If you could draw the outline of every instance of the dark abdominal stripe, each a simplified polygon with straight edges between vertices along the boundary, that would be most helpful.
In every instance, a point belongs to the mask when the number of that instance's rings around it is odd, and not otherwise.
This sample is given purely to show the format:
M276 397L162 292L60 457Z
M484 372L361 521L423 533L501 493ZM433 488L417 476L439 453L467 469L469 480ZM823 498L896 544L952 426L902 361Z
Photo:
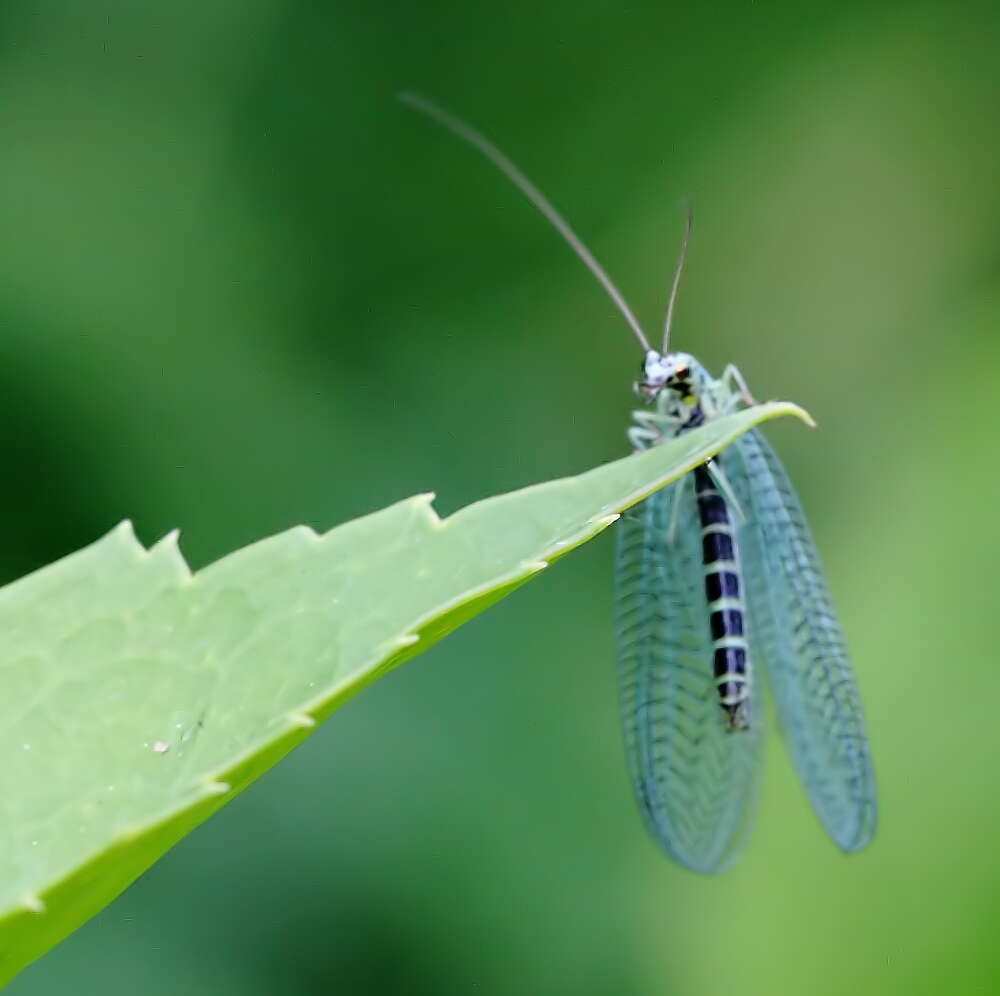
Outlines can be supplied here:
M739 554L728 507L723 496L719 493L706 466L702 465L694 469L695 491L702 533L702 546L706 597L713 644L713 668L720 702L729 730L746 729L749 725L749 659L745 628L745 606L743 601Z

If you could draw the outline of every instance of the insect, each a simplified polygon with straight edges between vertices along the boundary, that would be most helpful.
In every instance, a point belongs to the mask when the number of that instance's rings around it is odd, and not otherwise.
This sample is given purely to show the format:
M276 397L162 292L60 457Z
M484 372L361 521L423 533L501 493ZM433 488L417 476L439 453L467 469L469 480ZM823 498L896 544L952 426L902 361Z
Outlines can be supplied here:
M744 846L755 808L765 727L761 676L766 673L781 727L812 806L834 842L846 852L859 850L871 840L876 822L875 783L860 697L841 630L801 507L780 460L760 433L752 429L714 458L626 513L618 526L616 568L619 693L629 767L638 804L650 832L670 857L692 870L711 873L728 867ZM500 169L553 225L605 289L633 331L644 352L635 391L647 407L636 412L628 436L635 449L646 449L754 402L741 373L730 364L716 380L691 354L670 351L670 330L691 229L690 211L668 298L661 348L654 350L619 290L573 230L544 196L496 146L464 122L422 97L408 92L400 98L472 144Z

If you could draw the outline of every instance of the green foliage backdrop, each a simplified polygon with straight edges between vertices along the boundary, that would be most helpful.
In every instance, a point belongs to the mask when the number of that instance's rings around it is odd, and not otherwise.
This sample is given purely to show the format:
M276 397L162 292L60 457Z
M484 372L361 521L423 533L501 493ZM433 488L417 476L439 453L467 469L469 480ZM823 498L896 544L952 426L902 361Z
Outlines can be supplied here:
M5 530L0 569L6 581L93 540L127 515L147 544L179 524L183 551L195 566L299 521L322 528L420 491L437 490L441 510L620 455L638 350L593 281L518 195L469 151L392 100L397 88L417 87L455 108L497 140L569 215L651 326L661 312L687 194L697 206L696 230L675 327L676 342L714 367L739 362L759 397L796 397L818 418L819 433L770 429L804 495L855 653L872 733L884 814L873 848L847 860L822 837L775 736L756 835L735 871L710 880L671 867L646 839L628 793L615 714L608 540L600 540L353 702L284 763L180 845L111 907L12 984L11 993L271 993L586 994L961 993L991 990L997 975L997 750L993 559L1000 550L996 524L1000 294L1000 114L995 92L1000 17L989 3L568 4L413 4L8 0L0 10L0 379Z

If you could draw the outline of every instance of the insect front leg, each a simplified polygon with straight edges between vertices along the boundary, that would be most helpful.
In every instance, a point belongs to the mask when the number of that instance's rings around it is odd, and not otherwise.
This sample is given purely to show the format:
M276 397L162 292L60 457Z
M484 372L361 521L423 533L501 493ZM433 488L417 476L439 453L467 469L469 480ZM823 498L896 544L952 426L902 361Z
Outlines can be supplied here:
M677 418L667 413L658 411L638 410L633 412L633 419L635 424L628 429L627 436L634 449L639 450L644 450L659 443L666 438L671 438L675 435L679 423Z
M627 429L627 437L635 450L645 450L659 442L662 436L662 429L659 417L656 413L645 411L633 411L634 424Z
M735 388L739 396L746 405L751 406L758 404L750 391L747 382L738 368L735 364L730 363L726 366L721 375L720 382Z

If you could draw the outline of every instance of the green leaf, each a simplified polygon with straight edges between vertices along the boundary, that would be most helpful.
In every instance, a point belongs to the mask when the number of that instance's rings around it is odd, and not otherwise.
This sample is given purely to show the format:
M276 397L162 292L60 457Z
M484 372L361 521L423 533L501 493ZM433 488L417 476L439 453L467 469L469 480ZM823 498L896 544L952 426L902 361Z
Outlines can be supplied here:
M792 404L768 403L716 421L673 441L585 473L481 501L441 521L424 494L320 534L300 526L234 553L194 575L190 572L171 534L147 551L138 543L127 521L93 545L0 590L0 631L4 632L0 688L0 798L4 810L0 854L0 985L111 901L165 851L304 739L316 725L364 686L424 649L613 522L619 512L692 468L757 423L785 413L809 418Z

